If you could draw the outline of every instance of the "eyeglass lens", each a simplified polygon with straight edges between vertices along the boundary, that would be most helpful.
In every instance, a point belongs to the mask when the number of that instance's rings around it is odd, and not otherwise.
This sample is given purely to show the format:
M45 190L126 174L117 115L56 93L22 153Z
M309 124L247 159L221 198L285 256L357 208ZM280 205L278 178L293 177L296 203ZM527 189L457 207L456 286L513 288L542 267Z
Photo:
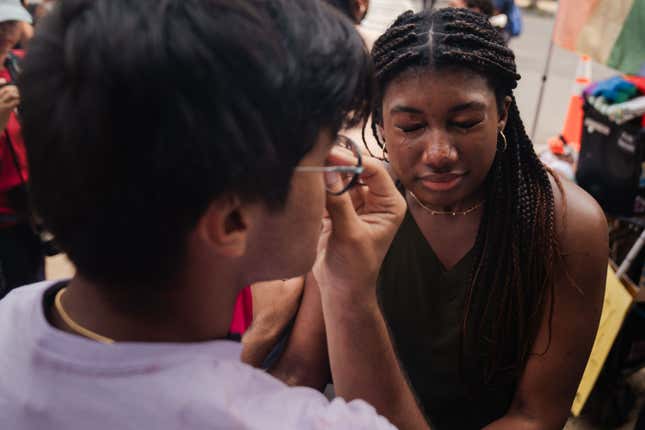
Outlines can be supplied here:
M340 180L331 184L328 184L327 188L327 192L334 195L339 195L344 193L358 182L358 174L354 171L343 171L338 173ZM339 135L336 140L335 144L351 151L355 158L358 166L360 166L362 158L357 144L347 137L343 135Z

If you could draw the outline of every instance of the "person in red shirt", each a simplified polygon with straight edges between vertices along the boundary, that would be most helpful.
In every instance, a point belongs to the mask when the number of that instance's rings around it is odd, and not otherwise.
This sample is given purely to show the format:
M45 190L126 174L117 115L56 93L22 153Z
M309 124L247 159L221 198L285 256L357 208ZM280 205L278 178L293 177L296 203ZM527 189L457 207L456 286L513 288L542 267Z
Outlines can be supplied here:
M19 62L23 52L12 49L21 38L21 22L31 23L31 17L18 0L0 0L0 223L0 298L17 286L44 279L44 258L40 241L31 227L27 201L26 185L29 178L25 148L22 136L20 123L16 112L20 102L20 94L14 82L19 71Z

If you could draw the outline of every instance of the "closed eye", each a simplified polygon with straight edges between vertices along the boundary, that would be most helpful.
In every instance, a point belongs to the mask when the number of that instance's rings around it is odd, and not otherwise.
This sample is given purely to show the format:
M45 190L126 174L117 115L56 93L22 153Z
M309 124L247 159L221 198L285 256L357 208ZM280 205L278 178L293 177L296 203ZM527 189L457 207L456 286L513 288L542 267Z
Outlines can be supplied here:
M466 130L470 129L482 123L484 121L482 120L476 120L474 121L453 122L450 124L454 127Z
M424 124L415 124L417 125L405 126L399 126L397 127L405 133L412 133L419 130L423 129L427 126Z

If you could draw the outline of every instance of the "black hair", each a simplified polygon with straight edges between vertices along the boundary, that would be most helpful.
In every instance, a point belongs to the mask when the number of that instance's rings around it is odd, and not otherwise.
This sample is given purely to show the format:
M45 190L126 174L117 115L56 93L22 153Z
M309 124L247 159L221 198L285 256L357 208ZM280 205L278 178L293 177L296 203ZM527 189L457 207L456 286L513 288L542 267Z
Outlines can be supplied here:
M323 0L333 6L347 16L350 20L355 21L355 16L354 16L352 8L354 4L354 0Z
M21 81L23 129L31 172L30 192L37 212L81 274L95 281L115 285L159 285L167 282L183 268L187 236L210 203L220 196L231 193L246 201L260 201L277 210L285 203L294 167L312 147L321 128L333 131L360 123L370 111L372 65L360 37L351 24L326 5L307 0L65 0L44 19L26 57Z
M485 374L490 378L503 370L521 371L531 352L531 348L546 314L551 322L553 303L554 273L561 260L555 228L555 203L548 172L537 156L523 125L513 93L519 79L513 52L506 46L502 37L483 15L466 9L445 8L416 14L409 11L399 16L391 27L376 42L372 51L377 80L377 100L373 114L372 130L377 141L383 147L376 124L382 124L382 98L390 82L408 70L418 68L462 68L475 72L486 79L494 91L500 113L508 96L511 100L505 131L507 145L498 137L499 149L485 183L486 203L474 250L475 259L463 317L462 342L472 339L484 341L487 362ZM474 297L483 304L479 310L473 307Z

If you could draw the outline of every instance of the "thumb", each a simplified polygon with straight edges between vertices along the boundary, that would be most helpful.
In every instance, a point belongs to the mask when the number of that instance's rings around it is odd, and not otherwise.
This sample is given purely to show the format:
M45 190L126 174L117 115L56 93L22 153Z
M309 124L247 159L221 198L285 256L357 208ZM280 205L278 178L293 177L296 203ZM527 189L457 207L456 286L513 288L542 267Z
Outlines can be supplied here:
M358 228L359 220L352 203L350 196L346 193L337 196L327 193L326 207L332 224L332 237L347 238ZM342 180L338 172L325 173L325 179L328 189L333 189L336 187L343 187Z

